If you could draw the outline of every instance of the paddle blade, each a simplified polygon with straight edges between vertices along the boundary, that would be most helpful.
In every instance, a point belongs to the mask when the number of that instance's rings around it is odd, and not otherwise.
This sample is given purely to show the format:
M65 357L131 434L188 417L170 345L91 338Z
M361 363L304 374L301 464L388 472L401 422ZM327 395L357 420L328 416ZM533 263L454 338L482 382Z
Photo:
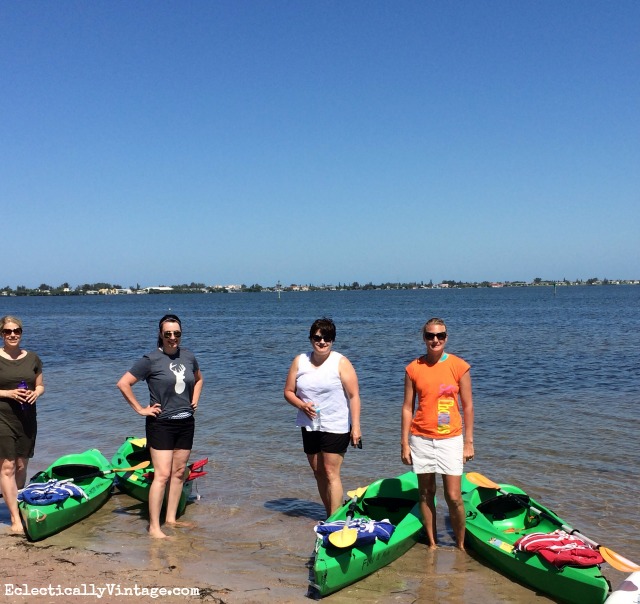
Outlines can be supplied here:
M188 467L191 471L195 471L199 470L207 464L209 460L209 458L207 457L194 462L188 465Z
M348 495L349 499L354 499L354 498L358 499L366 492L368 487L366 486L364 487L360 487L354 490L350 491L347 492L347 497Z
M346 548L352 546L356 542L358 531L355 529L346 526L342 529L334 532L329 535L329 542L336 547L341 548Z
M600 553L606 562L618 570L625 572L631 572L640 571L640 566L629 560L617 553L601 545L599 548Z
M470 472L466 474L466 478L471 482L481 487L485 488L489 488L497 490L500 490L500 486L483 475L476 472Z
M113 468L105 473L118 472L130 472L134 471L148 467L152 463L148 460L140 463L135 466L130 467L118 468Z

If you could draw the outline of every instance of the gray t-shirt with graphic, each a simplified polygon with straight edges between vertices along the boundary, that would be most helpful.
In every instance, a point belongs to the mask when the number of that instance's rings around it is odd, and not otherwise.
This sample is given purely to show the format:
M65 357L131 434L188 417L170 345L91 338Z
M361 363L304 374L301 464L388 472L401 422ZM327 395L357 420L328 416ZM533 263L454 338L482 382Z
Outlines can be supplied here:
M130 368L130 373L140 381L146 381L149 389L151 405L158 403L161 405L161 412L157 417L163 419L180 419L192 416L193 412L191 405L195 383L195 373L200 369L194 354L186 349L180 347L175 355L169 355L158 349L146 354Z

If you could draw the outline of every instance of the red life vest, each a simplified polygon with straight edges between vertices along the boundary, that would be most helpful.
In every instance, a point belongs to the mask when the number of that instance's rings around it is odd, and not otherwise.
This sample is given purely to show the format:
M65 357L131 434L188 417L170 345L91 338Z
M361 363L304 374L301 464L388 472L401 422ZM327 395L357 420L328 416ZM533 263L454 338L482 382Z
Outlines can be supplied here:
M571 566L586 567L598 565L605 562L599 552L574 535L570 535L562 530L557 530L552 533L531 533L517 540L514 546L516 550L537 553L549 563L557 567Z

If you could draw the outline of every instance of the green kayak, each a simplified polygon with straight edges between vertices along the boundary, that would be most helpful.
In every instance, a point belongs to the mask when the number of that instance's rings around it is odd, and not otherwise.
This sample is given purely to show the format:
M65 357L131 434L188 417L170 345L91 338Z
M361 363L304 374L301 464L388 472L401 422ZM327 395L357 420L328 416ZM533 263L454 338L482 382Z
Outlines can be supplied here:
M323 596L330 594L369 575L401 556L415 544L422 527L421 515L419 510L417 480L416 473L408 472L395 478L381 479L364 488L358 490L355 497L327 519L327 523L347 519L347 515L353 514L353 519L366 518L376 521L389 520L395 528L388 542L378 539L373 543L362 545L354 544L349 547L336 547L330 542L325 544L321 536L317 536L315 558L310 585L311 591Z
M153 480L153 466L149 465L142 469L116 473L115 484L121 492L125 493L141 502L148 503L149 495L149 489ZM142 462L150 461L150 454L146 446L146 439L129 436L125 440L112 459L113 468L134 467ZM192 491L193 479L207 473L202 471L202 468L209 461L205 459L188 465L189 472L183 486L177 514L179 516L183 514Z
M27 537L33 541L41 540L66 528L93 513L105 503L111 493L114 477L108 460L95 448L82 453L65 455L57 460L45 470L37 473L31 478L29 485L35 485L31 491L48 491L35 505L24 499L19 502L19 509ZM57 483L63 492L66 484L70 485L70 491L74 486L79 488L82 495L63 498L64 494L58 494L57 498L52 497ZM53 480L60 481L51 485L45 489L43 484ZM30 488L28 485L21 494L22 497L26 496Z
M565 566L561 568L545 560L541 554L528 551L520 551L513 547L518 539L534 533L551 534L566 523L555 514L531 498L521 489L513 485L493 483L494 488L478 485L483 482L492 483L481 475L472 473L462 477L462 493L466 514L466 544L493 566L520 582L551 596L559 601L574 604L603 604L611 587L601 572L600 566Z

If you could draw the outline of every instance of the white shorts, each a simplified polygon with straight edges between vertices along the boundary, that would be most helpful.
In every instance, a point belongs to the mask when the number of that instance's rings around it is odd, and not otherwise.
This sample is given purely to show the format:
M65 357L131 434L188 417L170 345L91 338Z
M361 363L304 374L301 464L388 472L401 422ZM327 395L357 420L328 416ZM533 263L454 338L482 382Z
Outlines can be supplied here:
M433 439L415 435L410 435L410 442L413 470L416 474L425 474L436 473L444 475L459 476L463 474L463 435L444 439Z

